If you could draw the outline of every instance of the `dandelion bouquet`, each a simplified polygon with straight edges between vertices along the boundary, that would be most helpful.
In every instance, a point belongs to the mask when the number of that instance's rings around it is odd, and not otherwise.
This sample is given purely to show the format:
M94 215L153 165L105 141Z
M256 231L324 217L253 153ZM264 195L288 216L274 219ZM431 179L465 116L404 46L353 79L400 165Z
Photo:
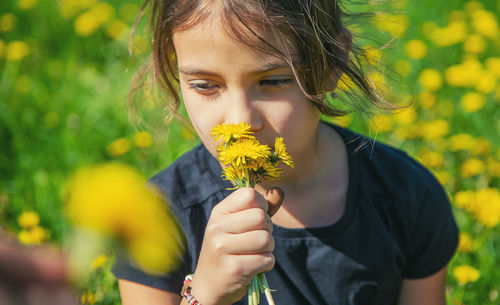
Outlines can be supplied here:
M222 177L226 180L232 181L235 185L234 189L245 187L253 187L265 180L278 180L283 170L277 165L282 162L293 169L294 163L291 157L288 153L281 137L276 138L273 150L267 145L263 145L254 137L249 124L242 122L239 124L221 124L214 127L211 133L215 138L215 140L222 140L222 143L218 146L217 150L219 154L219 161L224 165ZM253 278L250 284L248 292L248 305L257 305L260 301L260 293L264 293L270 305L275 305L264 273L260 273Z

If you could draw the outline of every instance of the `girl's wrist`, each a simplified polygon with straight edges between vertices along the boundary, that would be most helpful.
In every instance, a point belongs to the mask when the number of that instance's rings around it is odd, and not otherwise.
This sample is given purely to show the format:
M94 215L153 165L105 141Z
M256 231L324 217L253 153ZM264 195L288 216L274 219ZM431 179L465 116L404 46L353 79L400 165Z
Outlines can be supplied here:
M190 294L202 305L226 305L226 304L230 305L232 303L225 303L221 300L217 298L215 291L210 289L202 282L200 282L200 279L193 276L190 285Z

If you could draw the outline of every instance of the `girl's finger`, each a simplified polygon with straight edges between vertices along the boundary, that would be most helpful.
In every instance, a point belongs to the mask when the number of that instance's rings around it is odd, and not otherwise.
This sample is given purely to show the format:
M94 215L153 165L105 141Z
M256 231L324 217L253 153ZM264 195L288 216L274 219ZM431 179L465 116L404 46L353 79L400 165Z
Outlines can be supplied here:
M219 225L224 232L234 234L239 234L251 231L258 230L265 230L272 234L273 227L272 222L270 217L263 209L259 208L253 208L245 210L239 212L226 215L221 219L221 224Z
M223 244L219 244L218 247L224 247L223 252L230 254L236 255L257 254L261 253L272 252L275 246L274 239L271 234L267 231L263 230L258 230L237 234L228 234L224 236L225 240L224 239Z
M237 189L222 201L214 207L214 212L225 214L238 212L242 210L253 208L260 208L267 212L268 208L268 204L262 195L252 188L245 188Z
M284 200L284 192L281 188L277 187L272 187L266 192L265 196L264 196L268 204L268 212L269 216L273 216L279 209Z

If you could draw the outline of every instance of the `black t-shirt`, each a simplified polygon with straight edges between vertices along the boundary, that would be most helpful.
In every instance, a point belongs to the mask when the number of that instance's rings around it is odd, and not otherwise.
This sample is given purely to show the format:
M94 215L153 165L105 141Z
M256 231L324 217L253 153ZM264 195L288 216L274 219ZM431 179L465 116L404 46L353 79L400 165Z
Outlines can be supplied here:
M266 274L270 288L278 290L272 293L276 304L333 304L337 305L350 304L396 304L402 279L415 279L432 275L446 265L455 251L458 241L458 229L454 219L448 197L442 187L430 172L403 152L387 145L371 140L344 128L333 126L342 137L347 148L349 167L349 180L346 206L343 216L331 226L300 229L290 229L274 225L276 265L274 269ZM156 277L147 275L125 259L119 257L112 271L116 277L136 282L176 293L180 292L185 274L194 273L200 252L206 224L213 207L231 193L226 188L231 187L230 183L221 179L221 168L217 160L210 155L203 145L199 145L150 180L166 194L186 236L187 248L182 264L172 273ZM248 304L245 297L235 304ZM267 304L265 298L261 298L261 304Z

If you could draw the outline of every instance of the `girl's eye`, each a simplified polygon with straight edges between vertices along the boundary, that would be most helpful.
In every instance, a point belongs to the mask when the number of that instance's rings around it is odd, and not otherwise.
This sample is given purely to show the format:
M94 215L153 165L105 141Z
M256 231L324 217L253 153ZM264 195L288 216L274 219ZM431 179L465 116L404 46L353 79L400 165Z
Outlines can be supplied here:
M208 95L215 92L219 87L219 86L213 83L207 82L194 82L189 84L189 87L203 94Z
M277 88L286 86L292 82L292 79L290 78L279 78L275 79L266 79L259 81L259 84L260 86Z

